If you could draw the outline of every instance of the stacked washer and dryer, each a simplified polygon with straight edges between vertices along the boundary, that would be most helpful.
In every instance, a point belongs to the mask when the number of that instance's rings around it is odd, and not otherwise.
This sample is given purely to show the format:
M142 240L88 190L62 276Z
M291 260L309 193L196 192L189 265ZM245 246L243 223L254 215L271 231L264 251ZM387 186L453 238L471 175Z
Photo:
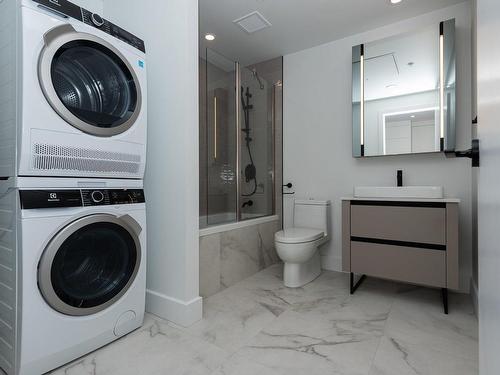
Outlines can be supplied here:
M40 375L78 358L140 327L144 319L146 274L146 218L143 180L146 157L147 114L146 109L146 66L144 42L120 27L66 0L2 0L0 6L0 368L9 375Z

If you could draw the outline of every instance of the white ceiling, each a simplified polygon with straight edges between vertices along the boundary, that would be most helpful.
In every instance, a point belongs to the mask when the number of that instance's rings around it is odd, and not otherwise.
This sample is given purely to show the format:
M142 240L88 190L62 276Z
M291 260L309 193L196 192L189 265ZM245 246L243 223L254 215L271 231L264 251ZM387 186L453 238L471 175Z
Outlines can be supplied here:
M390 5L390 0L199 0L200 14L200 48L210 46L230 59L239 61L245 65L267 60L279 56L288 54L401 20L409 18L464 1L465 0L405 0L399 5ZM259 11L273 26L249 35L232 22L254 11ZM207 33L216 34L216 41L206 42L203 36Z

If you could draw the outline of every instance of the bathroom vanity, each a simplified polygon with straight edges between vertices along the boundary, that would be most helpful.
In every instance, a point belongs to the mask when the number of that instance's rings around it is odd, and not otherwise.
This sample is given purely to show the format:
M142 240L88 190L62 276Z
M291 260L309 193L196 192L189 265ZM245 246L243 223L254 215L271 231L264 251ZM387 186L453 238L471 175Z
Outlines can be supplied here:
M448 289L459 289L459 200L455 199L372 198L343 198L342 203L342 213L343 271L351 273L351 293L354 293L366 276L370 276L432 287L441 288L445 313L448 313ZM358 283L354 283L355 274L362 276Z

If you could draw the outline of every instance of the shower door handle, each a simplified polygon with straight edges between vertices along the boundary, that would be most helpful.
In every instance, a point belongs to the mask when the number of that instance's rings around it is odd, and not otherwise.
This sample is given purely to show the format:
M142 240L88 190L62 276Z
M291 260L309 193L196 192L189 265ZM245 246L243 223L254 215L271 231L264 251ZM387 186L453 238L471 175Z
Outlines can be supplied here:
M293 185L292 183L287 183L289 184L282 185L282 187L286 187L286 188L290 189L294 186ZM295 193L296 192L287 193L283 191L283 188L282 190L282 194L285 195L294 195Z

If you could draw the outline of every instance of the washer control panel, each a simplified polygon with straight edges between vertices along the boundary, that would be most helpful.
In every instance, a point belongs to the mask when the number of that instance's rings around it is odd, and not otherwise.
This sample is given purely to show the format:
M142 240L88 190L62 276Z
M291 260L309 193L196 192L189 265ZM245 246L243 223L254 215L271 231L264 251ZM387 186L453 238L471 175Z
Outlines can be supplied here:
M144 189L92 189L90 190L20 190L20 200L22 209L44 209L48 208L81 207L121 205L145 203Z
M67 18L69 17L76 19L100 30L130 45L143 52L145 52L145 44L143 40L105 19L98 14L90 12L86 9L80 7L67 0L32 0L41 8Z

